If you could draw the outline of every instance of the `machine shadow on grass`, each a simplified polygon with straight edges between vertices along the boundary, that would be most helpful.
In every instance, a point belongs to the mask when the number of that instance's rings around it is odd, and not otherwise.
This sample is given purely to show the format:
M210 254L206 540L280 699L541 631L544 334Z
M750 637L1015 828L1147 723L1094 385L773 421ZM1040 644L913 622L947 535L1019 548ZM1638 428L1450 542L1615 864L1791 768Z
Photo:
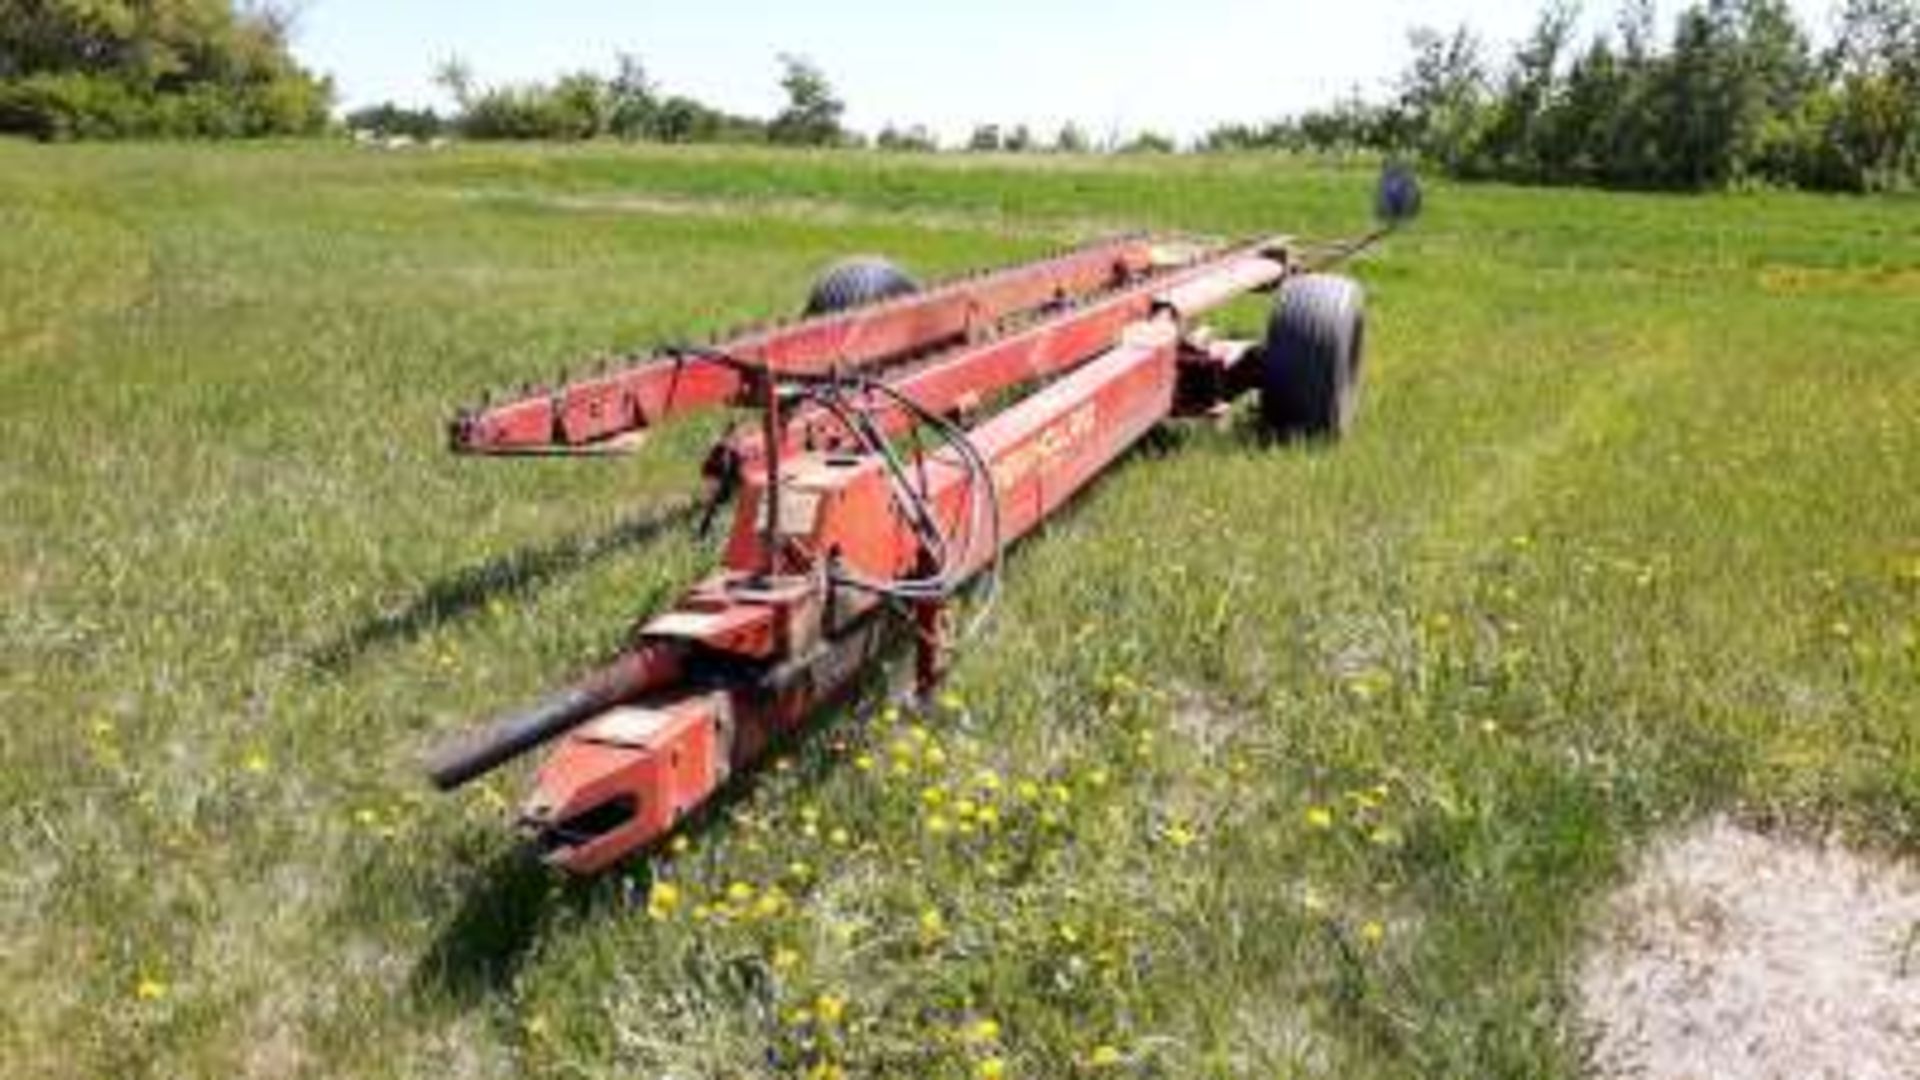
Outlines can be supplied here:
M542 545L525 547L461 569L432 582L401 611L375 616L309 652L308 661L323 673L338 674L352 667L369 652L386 645L409 642L484 607L495 598L527 593L554 581L585 570L606 559L651 542L672 531L695 526L708 511L704 502L685 498L628 518L596 535L574 534Z

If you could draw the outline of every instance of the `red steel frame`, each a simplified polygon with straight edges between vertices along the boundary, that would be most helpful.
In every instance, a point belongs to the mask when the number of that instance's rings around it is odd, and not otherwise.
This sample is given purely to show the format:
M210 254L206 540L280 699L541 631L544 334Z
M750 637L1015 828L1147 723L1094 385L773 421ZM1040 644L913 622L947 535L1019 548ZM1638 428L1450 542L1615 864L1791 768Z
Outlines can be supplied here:
M743 337L701 353L651 358L619 372L458 418L453 431L456 449L479 453L588 452L692 409L745 401L757 388L769 414L762 432L729 437L714 458L738 485L733 527L720 570L640 628L632 647L596 675L438 756L434 778L450 787L552 737L559 741L539 770L522 814L548 861L572 871L595 872L660 838L819 707L848 691L891 637L887 605L879 597L834 583L829 566L886 582L912 576L929 556L896 502L878 454L856 452L842 423L813 404L779 415L778 380L864 367L926 411L965 417L992 398L1047 379L1039 389L967 429L967 440L990 468L1002 546L1030 532L1156 425L1175 414L1216 409L1249 385L1249 345L1213 342L1193 318L1244 293L1273 288L1295 269L1284 239L1204 251L1129 238L868 308ZM978 479L950 448L919 461L932 513L949 533L962 530ZM998 554L992 545L970 544L951 574L971 578ZM870 414L890 434L909 428L912 417L897 406ZM931 675L940 658L922 634L923 674ZM919 605L922 631L938 626L934 605Z
M1020 272L965 279L894 302L735 336L724 345L727 354L785 375L811 375L862 368L965 338L1014 314L1066 297L1075 297L1143 273L1153 267L1153 247L1141 237L1121 237L1021 268ZM453 424L452 441L455 451L488 454L538 453L590 447L603 440L632 434L689 412L742 401L748 388L736 368L686 362L685 357L664 355L502 405L460 412Z

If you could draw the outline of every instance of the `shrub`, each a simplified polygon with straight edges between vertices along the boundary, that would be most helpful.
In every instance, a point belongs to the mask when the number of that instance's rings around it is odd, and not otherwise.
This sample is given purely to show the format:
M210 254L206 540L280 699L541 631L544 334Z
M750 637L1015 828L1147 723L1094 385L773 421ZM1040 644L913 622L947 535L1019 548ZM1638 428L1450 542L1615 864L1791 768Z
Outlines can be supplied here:
M250 7L241 15L225 0L93 0L77 2L8 3L0 7L0 130L50 140L167 136L226 137L313 133L326 125L331 86L298 67L285 47L289 16L272 7Z

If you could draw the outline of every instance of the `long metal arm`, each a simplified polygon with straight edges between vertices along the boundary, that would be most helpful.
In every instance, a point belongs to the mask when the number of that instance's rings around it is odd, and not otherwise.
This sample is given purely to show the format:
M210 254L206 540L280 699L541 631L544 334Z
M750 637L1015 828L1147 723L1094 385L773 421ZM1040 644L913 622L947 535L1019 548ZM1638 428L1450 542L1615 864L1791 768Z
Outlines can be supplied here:
M1067 253L993 273L971 276L889 302L729 336L701 348L787 377L874 368L964 340L1017 313L1062 301L1069 302L1145 273L1154 265L1154 249L1144 238L1130 236L1099 242ZM508 401L459 410L449 429L454 451L475 454L529 454L591 451L609 442L658 425L675 416L741 401L748 388L738 368L668 351L633 361L614 371L554 387L531 389Z
M1238 296L1276 285L1289 270L1285 238L1274 236L1205 255L1186 265L1135 284L1125 285L973 345L953 349L887 378L890 385L925 409L944 414L966 414L1009 389L1055 377L1111 346L1125 327L1164 309L1185 320L1203 314ZM784 452L835 448L851 437L837 419L819 407L804 407L789 419ZM761 432L744 431L725 440L708 466L709 473L757 469L766 444ZM911 426L913 418L900 407L875 409L873 418L884 434L897 435Z

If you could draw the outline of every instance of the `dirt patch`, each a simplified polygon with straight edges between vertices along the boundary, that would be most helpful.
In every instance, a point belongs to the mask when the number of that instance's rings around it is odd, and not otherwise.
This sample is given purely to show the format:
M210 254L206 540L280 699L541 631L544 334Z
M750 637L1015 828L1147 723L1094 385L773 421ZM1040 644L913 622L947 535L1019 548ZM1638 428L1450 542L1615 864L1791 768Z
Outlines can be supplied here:
M1579 969L1578 998L1594 1076L1648 1080L1843 1077L1855 1080L1920 1076L1920 876L1910 867L1831 846L1769 836L1724 819L1713 819L1651 850L1636 876L1611 901L1593 947Z

